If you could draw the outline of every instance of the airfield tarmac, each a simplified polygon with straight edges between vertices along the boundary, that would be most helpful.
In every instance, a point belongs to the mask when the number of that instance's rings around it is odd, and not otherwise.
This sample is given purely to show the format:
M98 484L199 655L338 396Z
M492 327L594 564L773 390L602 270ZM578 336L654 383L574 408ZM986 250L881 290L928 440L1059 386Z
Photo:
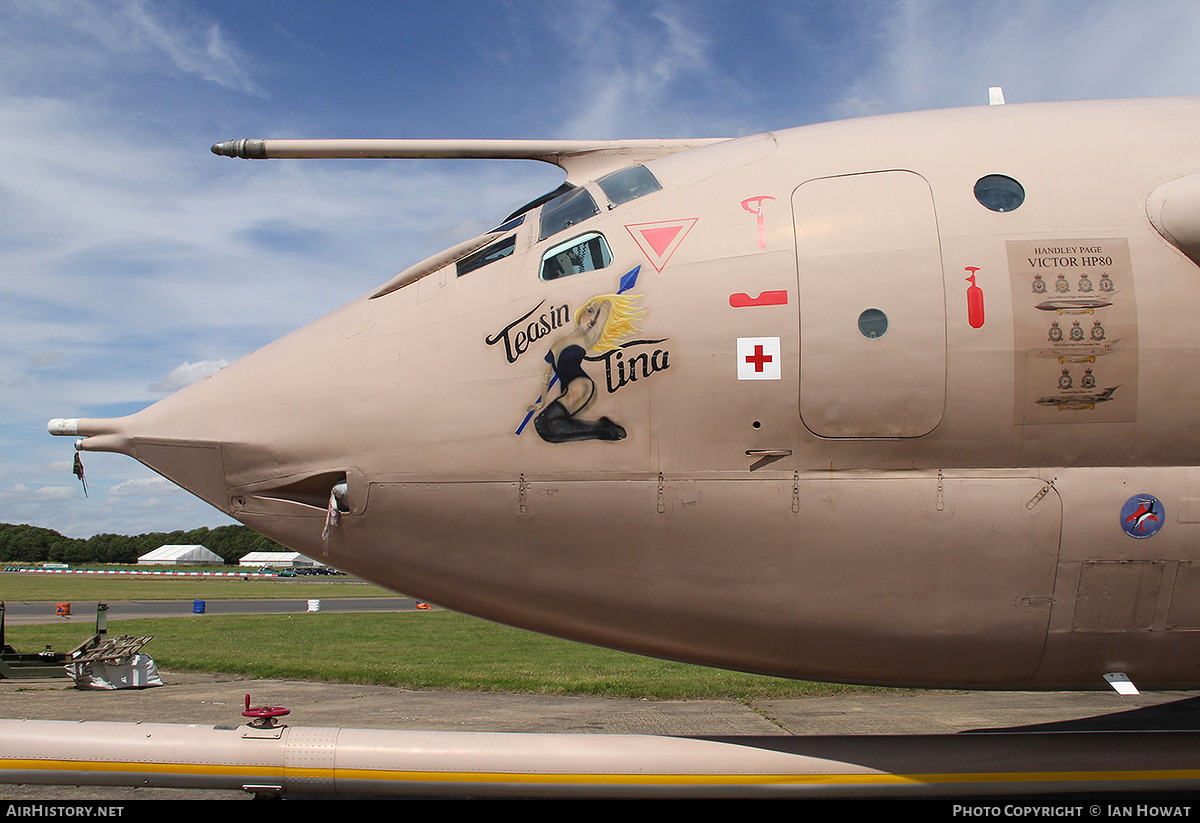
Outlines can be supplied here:
M967 731L1010 729L1038 730L1200 729L1200 692L1162 692L1122 697L1110 689L1091 692L947 692L883 690L789 699L668 701L408 690L392 687L241 678L230 675L159 672L164 686L142 689L82 692L67 678L0 680L0 717L43 720L144 722L214 725L241 724L246 693L254 706L283 706L291 710L284 720L290 726L493 732L631 734L691 736L786 735L950 734ZM252 799L244 792L86 787L0 785L0 800L21 802ZM6 617L10 624L68 619L82 623L94 622L95 611L81 608L68 618L52 616L43 602L27 611L10 601ZM161 609L190 613L191 603L153 601L110 603L109 616L165 616ZM357 610L408 610L416 607L409 598L385 598L365 603L360 599L345 606ZM304 611L307 601L243 603L240 610ZM334 602L321 600L321 610L334 610Z
M1176 692L1121 696L1114 692L1060 693L1022 692L924 692L878 691L819 697L749 701L725 700L664 701L576 697L411 691L394 687L247 679L220 675L160 672L164 686L137 690L81 691L67 677L32 681L0 680L0 714L7 718L208 724L239 724L247 692L253 705L285 706L292 712L283 721L292 726L461 731L679 735L842 735L954 733L967 730L1050 728L1068 730L1144 728L1200 729L1200 692ZM243 792L0 785L0 801L251 799Z

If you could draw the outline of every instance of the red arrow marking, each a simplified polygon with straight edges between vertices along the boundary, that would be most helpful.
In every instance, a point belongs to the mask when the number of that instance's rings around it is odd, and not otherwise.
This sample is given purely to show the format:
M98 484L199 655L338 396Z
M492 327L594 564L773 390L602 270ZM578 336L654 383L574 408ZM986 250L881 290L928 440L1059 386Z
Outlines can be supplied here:
M730 295L729 302L732 307L747 307L781 305L786 305L788 301L787 291L783 290L763 291L757 298L751 298L747 293L737 293Z

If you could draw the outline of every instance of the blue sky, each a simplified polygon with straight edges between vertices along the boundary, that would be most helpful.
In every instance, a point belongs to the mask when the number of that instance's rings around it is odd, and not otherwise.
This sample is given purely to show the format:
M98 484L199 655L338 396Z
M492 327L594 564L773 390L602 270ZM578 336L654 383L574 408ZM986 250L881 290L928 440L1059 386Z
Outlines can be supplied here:
M592 138L734 136L859 115L986 104L988 86L1002 85L1008 102L1200 94L1200 6L1189 0L1146 2L938 2L654 0L462 0L328 3L305 0L4 0L0 8L0 522L32 523L76 536L214 526L232 522L126 457L85 454L90 497L71 475L72 441L45 432L49 417L112 416L133 412L376 286L428 254L477 234L519 205L560 184L562 171L542 164L507 161L235 161L208 153L213 141L244 137Z

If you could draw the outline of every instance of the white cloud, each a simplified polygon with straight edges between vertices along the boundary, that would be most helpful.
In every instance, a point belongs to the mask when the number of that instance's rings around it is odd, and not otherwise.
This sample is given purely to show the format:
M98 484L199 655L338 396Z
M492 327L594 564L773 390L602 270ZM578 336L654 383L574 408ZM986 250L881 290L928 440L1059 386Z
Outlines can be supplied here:
M0 499L13 500L27 499L38 501L58 501L72 499L80 494L79 488L63 486L46 486L34 488L21 484L17 484L4 490L0 490Z
M5 44L10 55L19 50L24 32L32 30L42 32L49 25L56 33L29 46L51 52L54 73L59 76L73 72L112 68L105 54L119 55L121 68L131 71L163 71L169 67L223 87L263 97L263 90L251 79L246 56L224 37L219 24L188 13L185 7L146 3L142 0L118 0L101 4L79 0L56 0L52 3L24 3L8 11L6 26L14 36Z
M179 487L164 478L158 477L141 477L124 481L108 489L108 496L115 498L130 497L137 498L167 494L180 494L185 493Z
M174 368L160 381L152 384L148 387L149 391L158 393L167 392L173 392L212 374L228 365L231 361L223 359L221 360L209 360L194 362L185 362Z
M223 38L219 24L213 23L197 27L167 20L155 14L162 9L151 9L141 0L127 0L123 5L123 14L131 25L132 32L141 41L167 55L176 67L220 85L257 95L265 96L264 92L252 81L242 65L244 58L238 49Z
M651 137L725 136L735 133L736 125L710 107L695 107L698 89L703 100L726 96L734 100L743 92L731 78L717 70L710 58L711 38L697 23L706 16L693 5L662 2L653 5L647 13L631 14L627 8L610 0L574 4L558 20L556 32L569 58L564 64L568 80L571 117L563 124L563 136L581 139Z
M833 117L967 105L986 105L989 86L1003 86L1008 103L1074 99L1090 99L1193 94L1200 58L1193 46L1200 34L1200 9L1190 0L1165 0L1151 4L1114 0L1101 0L1084 4L1015 0L957 3L950 0L902 0L889 4L871 4L871 20L858 50L867 61L830 110Z

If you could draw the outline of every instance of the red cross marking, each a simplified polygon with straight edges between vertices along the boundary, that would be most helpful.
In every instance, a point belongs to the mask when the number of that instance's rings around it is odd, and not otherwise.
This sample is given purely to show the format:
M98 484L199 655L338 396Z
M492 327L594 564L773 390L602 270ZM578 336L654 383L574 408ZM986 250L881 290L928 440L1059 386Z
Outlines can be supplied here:
M746 363L754 363L755 372L762 372L765 363L773 362L773 356L764 353L762 345L755 345L755 354L746 356Z

